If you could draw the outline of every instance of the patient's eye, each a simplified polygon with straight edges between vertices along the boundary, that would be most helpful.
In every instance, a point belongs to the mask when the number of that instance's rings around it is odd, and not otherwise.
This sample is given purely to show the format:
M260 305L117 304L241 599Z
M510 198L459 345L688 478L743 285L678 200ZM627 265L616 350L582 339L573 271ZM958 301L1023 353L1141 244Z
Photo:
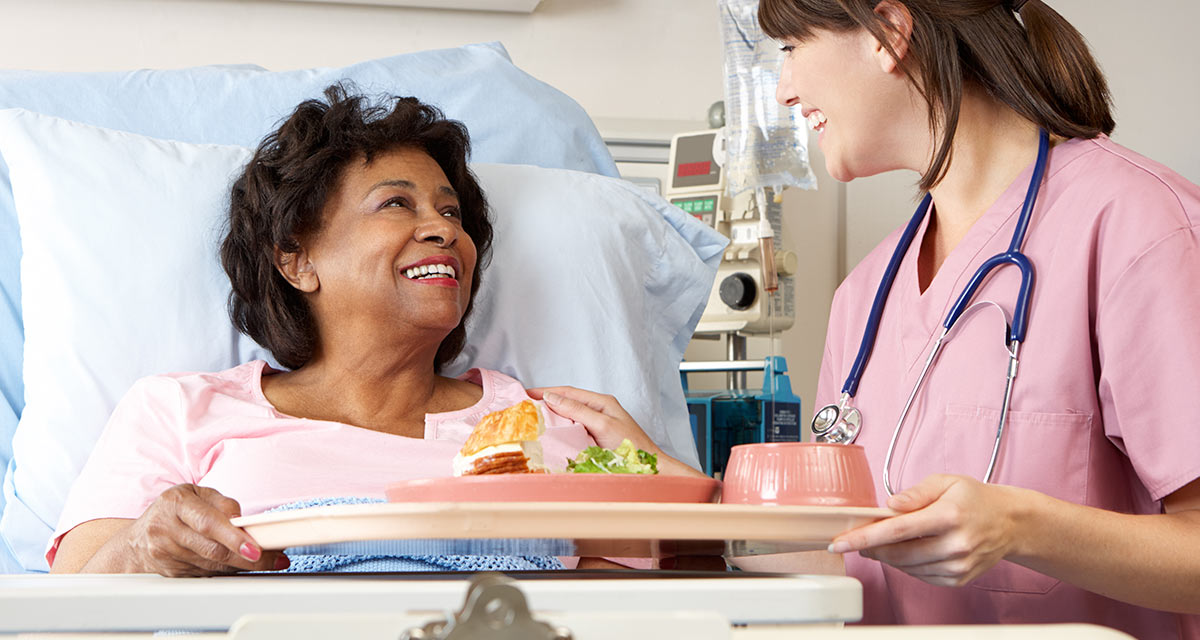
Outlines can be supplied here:
M403 197L393 197L385 201L382 206L385 207L400 207L411 208L408 199Z
M780 51L784 52L786 54L791 52L795 49L795 45L783 45L780 47Z
M462 220L462 215L461 210L457 207L452 207L443 211L442 216Z

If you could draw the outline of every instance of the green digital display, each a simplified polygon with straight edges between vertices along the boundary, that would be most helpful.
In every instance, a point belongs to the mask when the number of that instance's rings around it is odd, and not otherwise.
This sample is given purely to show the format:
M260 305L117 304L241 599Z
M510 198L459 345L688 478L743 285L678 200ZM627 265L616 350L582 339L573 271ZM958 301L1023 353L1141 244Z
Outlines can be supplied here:
M717 198L714 196L705 196L707 197L687 198L672 200L672 204L676 205L684 211L695 215L714 212L715 211Z

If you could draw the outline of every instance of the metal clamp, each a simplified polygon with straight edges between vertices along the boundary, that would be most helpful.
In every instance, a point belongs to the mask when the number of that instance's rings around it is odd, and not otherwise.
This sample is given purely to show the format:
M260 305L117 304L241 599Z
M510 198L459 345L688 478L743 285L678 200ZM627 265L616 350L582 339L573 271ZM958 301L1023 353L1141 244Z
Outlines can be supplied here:
M524 595L511 579L497 573L483 573L472 577L463 608L450 618L431 621L423 626L410 629L401 636L401 640L571 640L573 636L569 629L555 626L533 619Z

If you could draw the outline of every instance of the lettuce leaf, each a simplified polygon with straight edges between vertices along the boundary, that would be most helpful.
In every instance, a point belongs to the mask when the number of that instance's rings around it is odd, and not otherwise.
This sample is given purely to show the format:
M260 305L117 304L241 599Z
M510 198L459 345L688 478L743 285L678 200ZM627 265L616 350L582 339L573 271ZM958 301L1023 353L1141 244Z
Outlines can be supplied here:
M575 460L568 460L567 471L574 473L645 474L658 474L656 455L636 448L629 439L624 439L615 451L596 446L590 446L581 451Z

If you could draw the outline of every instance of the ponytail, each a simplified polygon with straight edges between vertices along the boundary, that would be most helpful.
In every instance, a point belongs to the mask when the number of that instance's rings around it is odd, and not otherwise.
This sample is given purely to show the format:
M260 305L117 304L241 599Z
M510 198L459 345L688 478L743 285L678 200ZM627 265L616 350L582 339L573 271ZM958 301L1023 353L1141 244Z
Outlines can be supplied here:
M1069 115L1054 133L1064 137L1094 138L1101 133L1108 135L1114 129L1115 123L1111 111L1111 97L1106 80L1081 34L1056 11L1040 0L1028 0L1019 7L1019 13L1032 54L1048 84L1060 113ZM1048 113L1044 127L1052 125Z

